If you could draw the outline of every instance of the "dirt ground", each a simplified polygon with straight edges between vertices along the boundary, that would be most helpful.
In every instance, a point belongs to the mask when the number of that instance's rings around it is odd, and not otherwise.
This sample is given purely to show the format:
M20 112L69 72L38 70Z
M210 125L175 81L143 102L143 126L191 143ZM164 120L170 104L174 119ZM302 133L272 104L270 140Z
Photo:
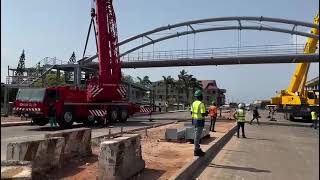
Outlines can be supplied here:
M142 136L141 144L142 146L142 156L146 163L145 169L133 179L140 180L144 180L167 179L189 162L194 158L193 153L193 145L188 142L168 142L164 141L165 128L171 128L182 127L184 123L177 123L156 128L148 129L146 137L145 131L136 132ZM56 170L48 174L48 179L56 179L79 180L79 179L86 180L91 180L96 179L98 164L99 147L93 147L93 156L83 159L78 159L75 161L70 162L70 164L58 170ZM201 146L203 150L207 149L210 142L214 141L217 137L221 137L225 133L233 126L235 120L221 120L216 123L216 132L212 134L202 142Z

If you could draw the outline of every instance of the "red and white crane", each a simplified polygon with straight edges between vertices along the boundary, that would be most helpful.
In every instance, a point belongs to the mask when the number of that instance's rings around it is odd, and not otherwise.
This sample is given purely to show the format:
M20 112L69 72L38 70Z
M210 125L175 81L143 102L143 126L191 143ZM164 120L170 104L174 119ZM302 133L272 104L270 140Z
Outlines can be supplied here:
M99 71L98 75L87 80L85 90L75 87L62 86L58 87L26 89L19 89L15 103L14 112L19 115L24 114L30 116L37 125L44 125L48 123L48 117L49 105L54 103L56 110L57 123L64 128L70 128L74 121L90 125L94 124L96 121L101 123L106 119L112 122L118 121L122 122L126 121L128 117L136 112L145 111L145 109L140 107L133 103L126 100L126 90L125 86L121 84L121 63L119 54L118 41L117 26L115 13L113 7L112 0L95 0L95 9L92 10L91 16L96 18L96 23L97 29L96 36L98 53L99 67ZM37 93L37 97L32 96Z

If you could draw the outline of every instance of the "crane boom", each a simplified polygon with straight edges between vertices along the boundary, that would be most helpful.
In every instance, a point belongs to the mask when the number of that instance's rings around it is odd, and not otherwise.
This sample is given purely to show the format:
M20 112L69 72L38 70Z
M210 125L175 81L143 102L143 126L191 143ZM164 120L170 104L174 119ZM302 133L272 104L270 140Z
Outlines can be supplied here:
M294 93L298 92L300 86L304 87L305 82L306 80L305 76L307 76L308 68L309 70L310 63L299 63L296 68L295 72L293 76L290 84L288 88L287 89L287 93L293 95L294 95ZM304 50L304 54L306 54L315 53L317 46L318 40L313 38L308 38ZM312 28L311 31L312 34L319 35L319 30L315 28ZM314 23L319 25L319 13L318 13L314 20Z
M118 38L116 18L113 6L113 0L96 0L95 5L97 32L97 39L99 66L99 73L98 77L91 78L87 82L87 100L90 102L99 102L116 101L121 100L125 98L125 94L123 89L120 84L121 84L121 63L119 53L119 49L117 46L118 42Z
M310 119L310 115L309 111L312 109L318 112L319 100L318 95L318 90L307 91L305 88L308 72L310 67L310 63L299 63L297 66L295 71L292 77L291 82L286 90L282 90L278 96L271 98L271 104L278 106L278 110L286 113L286 118L288 113L291 119L295 119L295 117L301 117L305 119ZM306 44L304 48L304 54L316 53L317 48L318 40L313 38L308 38ZM315 28L312 28L311 31L312 34L319 36L319 30ZM318 12L314 20L314 24L319 25L319 14Z

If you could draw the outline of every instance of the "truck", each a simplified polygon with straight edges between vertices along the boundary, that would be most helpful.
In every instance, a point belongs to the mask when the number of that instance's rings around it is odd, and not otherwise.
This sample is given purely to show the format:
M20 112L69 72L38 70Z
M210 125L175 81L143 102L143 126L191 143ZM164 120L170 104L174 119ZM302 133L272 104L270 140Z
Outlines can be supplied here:
M299 63L296 68L291 81L288 88L280 91L280 93L276 96L271 98L271 104L277 106L277 111L285 114L286 119L294 120L298 118L303 119L309 121L311 120L311 111L313 110L319 113L319 90L306 90L305 84L306 86L307 77L310 65L310 63ZM312 38L309 37L305 45L304 50L305 54L315 53L318 47L317 48L318 43L318 39ZM311 28L311 33L319 36L319 29ZM314 19L314 23L319 25L319 12Z
M41 88L29 88L19 89L18 91L13 110L16 115L21 115L30 117L36 125L42 126L46 125L49 121L48 117L49 105L54 105L56 110L56 116L57 122L61 128L71 128L74 122L83 123L86 125L93 125L95 122L102 123L106 120L112 122L125 122L130 115L141 111L140 106L126 99L126 88L121 82L121 63L119 54L116 18L112 0L95 0L95 7L91 9L91 16L96 19L97 32L95 33L97 41L99 68L98 74L86 80L85 88L64 86Z

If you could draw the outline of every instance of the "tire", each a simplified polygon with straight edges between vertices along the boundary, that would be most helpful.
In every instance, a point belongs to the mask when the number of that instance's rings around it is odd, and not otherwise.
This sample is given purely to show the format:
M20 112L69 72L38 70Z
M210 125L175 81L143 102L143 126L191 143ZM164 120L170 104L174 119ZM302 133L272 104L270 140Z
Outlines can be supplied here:
M120 115L119 114L120 118L119 121L122 122L126 122L129 116L129 113L127 108L121 108L119 113Z
M120 119L119 116L119 108L115 107L112 107L109 112L108 114L109 114L108 118L109 122L113 123Z
M33 123L39 126L43 126L49 123L49 119L47 118L32 118Z
M93 126L95 124L96 118L95 116L94 118L94 116L90 114L91 115L88 115L87 119L84 120L83 123L85 126Z
M71 128L75 118L74 115L73 111L70 109L65 109L61 115L60 120L58 123L60 127L64 129L69 128Z

